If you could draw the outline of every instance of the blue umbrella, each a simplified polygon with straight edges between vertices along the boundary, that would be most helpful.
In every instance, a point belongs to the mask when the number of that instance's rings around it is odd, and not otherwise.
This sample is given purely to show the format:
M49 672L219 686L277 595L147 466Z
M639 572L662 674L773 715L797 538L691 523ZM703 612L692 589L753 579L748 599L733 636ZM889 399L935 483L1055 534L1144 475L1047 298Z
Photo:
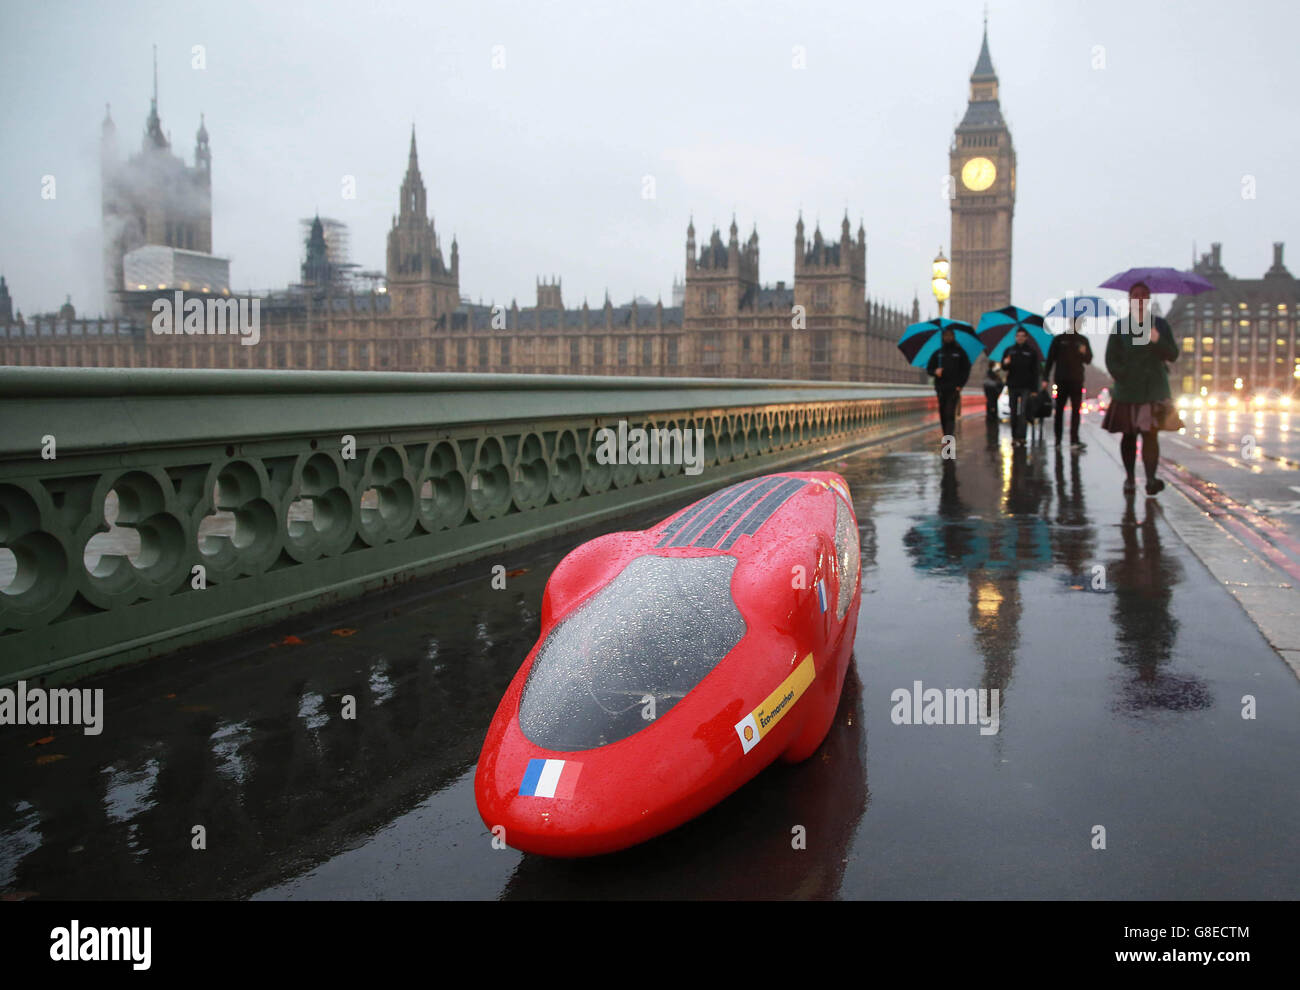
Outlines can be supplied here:
M1038 349L1040 357L1045 359L1051 340L1051 334L1046 330L1041 316L1015 306L1007 306L1000 309L984 313L981 317L978 326L978 336L989 356L991 362L999 361L1008 348L1014 344L1016 331L1024 329L1028 334L1031 346Z
M1127 290L1137 283L1144 283L1152 293L1171 293L1191 295L1213 290L1215 286L1209 281L1197 274L1170 268L1149 267L1145 268L1133 268L1112 277L1104 282L1099 287Z
M942 344L942 331L949 328L954 331L956 340L973 363L983 351L983 346L970 324L941 317L908 326L896 345L913 366L925 368L929 359Z
M1104 298L1092 295L1069 295L1052 303L1045 314L1045 319L1062 319L1070 322L1079 317L1093 317L1108 318L1116 314L1114 310Z

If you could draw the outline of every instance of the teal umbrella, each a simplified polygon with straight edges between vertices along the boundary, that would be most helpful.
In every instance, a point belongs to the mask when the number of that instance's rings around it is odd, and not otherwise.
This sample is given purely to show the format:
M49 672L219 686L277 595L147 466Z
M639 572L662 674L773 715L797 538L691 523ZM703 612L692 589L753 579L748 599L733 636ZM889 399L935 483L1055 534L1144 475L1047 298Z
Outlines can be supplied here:
M971 326L963 322L940 317L908 326L896 345L913 366L925 368L930 357L942 344L941 338L943 330L950 329L954 331L956 340L973 363L983 350L983 345Z
M1045 359L1052 335L1046 330L1042 316L1015 306L1007 306L1000 309L984 313L978 322L977 333L991 362L999 361L1008 348L1014 344L1016 331L1023 329L1028 333L1031 346L1038 349L1040 358Z

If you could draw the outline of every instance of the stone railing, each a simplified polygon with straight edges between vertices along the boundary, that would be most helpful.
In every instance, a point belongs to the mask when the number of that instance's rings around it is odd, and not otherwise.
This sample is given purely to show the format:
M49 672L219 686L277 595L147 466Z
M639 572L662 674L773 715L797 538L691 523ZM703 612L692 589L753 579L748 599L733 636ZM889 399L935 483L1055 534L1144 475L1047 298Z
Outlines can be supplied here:
M325 372L0 368L0 684L37 676L60 680L232 633L651 505L863 442L873 434L933 420L934 394L913 386L771 381ZM636 426L703 431L703 459L697 474L682 464L600 464L598 429Z

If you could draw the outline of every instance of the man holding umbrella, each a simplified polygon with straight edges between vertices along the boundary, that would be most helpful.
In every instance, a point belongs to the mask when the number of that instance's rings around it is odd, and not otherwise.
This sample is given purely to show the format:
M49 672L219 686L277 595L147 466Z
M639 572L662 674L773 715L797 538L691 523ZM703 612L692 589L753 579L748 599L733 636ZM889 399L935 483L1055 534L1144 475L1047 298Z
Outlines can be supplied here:
M1027 399L1038 390L1042 357L1050 345L1051 335L1045 330L1043 317L1012 305L987 312L980 317L978 336L991 362L998 361L1007 373L1006 380L1011 416L1013 440L1017 446L1025 443Z
M1071 408L1071 424L1070 428L1071 446L1076 449L1084 447L1079 437L1080 410L1086 365L1092 362L1092 349L1085 335L1080 332L1083 316L1077 316L1067 323L1066 332L1053 337L1046 356L1043 374L1043 387L1048 388L1054 367L1057 389L1054 431L1057 447L1062 444L1064 412L1067 400Z
M973 362L984 350L982 342L968 323L941 317L909 325L896 344L912 366L925 369L934 380L944 437L954 433L961 388L966 384Z
M941 426L944 435L949 436L955 433L956 412L960 401L961 388L967 383L972 366L971 361L965 350L957 343L954 329L945 326L941 333L942 344L931 356L926 366L926 371L934 380L934 386L937 393Z
M1022 326L1015 331L1015 344L1007 349L1002 359L1009 399L1013 439L1013 444L1021 446L1025 445L1026 422L1025 408L1029 395L1037 390L1040 379L1041 353L1030 344L1028 331Z

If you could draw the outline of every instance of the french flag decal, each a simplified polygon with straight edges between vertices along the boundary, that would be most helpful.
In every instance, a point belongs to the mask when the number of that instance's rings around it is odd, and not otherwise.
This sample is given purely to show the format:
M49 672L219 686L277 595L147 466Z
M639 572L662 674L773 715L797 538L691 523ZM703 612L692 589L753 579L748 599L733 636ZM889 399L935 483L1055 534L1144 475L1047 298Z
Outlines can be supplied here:
M569 760L541 759L530 759L518 792L520 796L533 796L549 798L571 799L582 767L581 763Z
M820 608L822 613L827 612L827 598L826 593L825 580L822 579L817 582L816 587Z

